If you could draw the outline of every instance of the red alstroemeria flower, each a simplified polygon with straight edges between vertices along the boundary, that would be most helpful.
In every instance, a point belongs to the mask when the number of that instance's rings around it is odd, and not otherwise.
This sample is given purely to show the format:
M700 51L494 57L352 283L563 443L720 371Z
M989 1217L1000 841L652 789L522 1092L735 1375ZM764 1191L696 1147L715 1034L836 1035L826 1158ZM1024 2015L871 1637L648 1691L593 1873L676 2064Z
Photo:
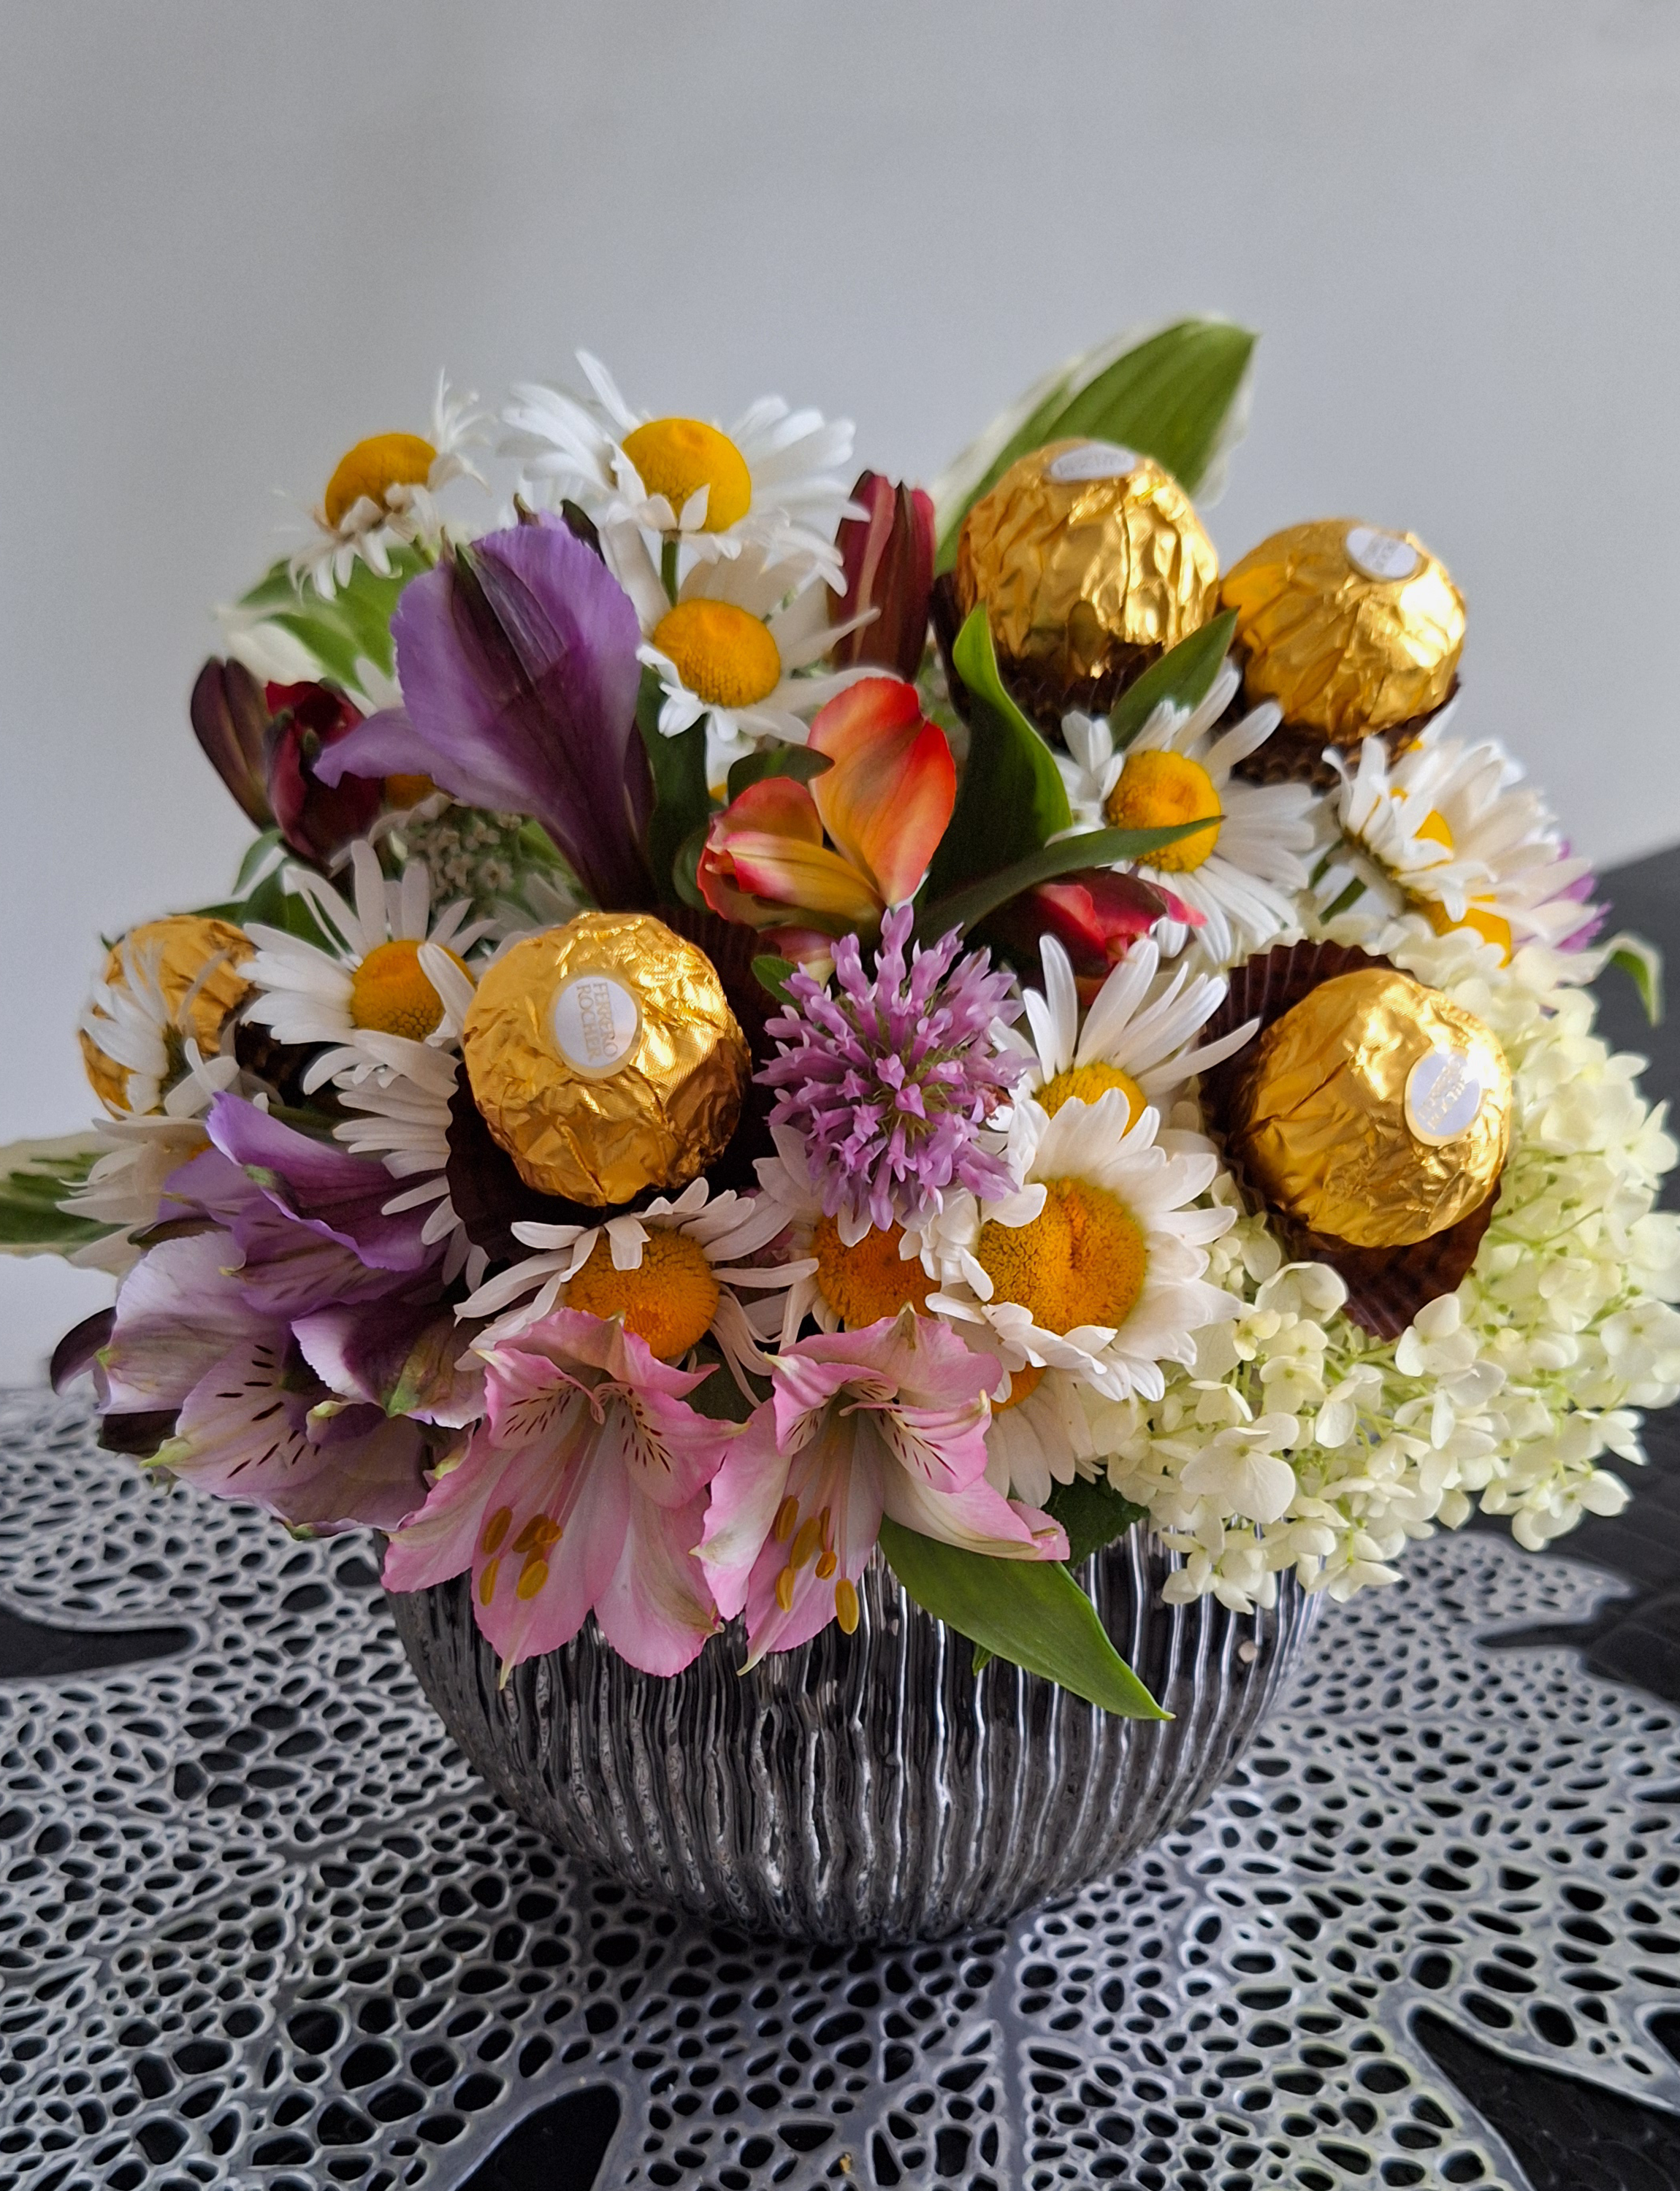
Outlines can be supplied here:
M698 884L708 903L724 918L762 930L844 934L876 935L886 908L912 897L951 818L956 792L955 765L943 731L923 717L915 688L894 678L862 680L829 702L812 721L808 744L833 764L807 785L786 777L771 777L750 786L713 819L698 865Z

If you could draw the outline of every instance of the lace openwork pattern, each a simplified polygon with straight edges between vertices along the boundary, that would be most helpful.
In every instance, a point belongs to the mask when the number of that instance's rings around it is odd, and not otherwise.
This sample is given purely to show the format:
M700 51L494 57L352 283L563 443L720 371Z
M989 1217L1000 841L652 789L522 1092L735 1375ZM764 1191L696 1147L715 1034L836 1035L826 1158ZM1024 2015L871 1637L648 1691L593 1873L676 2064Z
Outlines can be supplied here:
M82 1630L111 1664L0 1679L0 2191L463 2184L516 2123L568 2091L610 2085L622 2109L601 2183L749 2191L765 2184L1134 2185L1144 2191L1524 2183L1515 2160L1426 2050L1429 2016L1505 2057L1660 2108L1680 2109L1680 2074L1651 2021L1680 2002L1680 1739L1667 1706L1588 1675L1569 1649L1500 1643L1500 1634L1583 1621L1615 1584L1579 1565L1477 1534L1415 1549L1404 1585L1324 1619L1296 1684L1242 1767L1196 1818L1118 1877L1003 1930L919 1950L799 1949L707 1931L579 1873L485 1793L424 1702L398 1645L362 1539L299 1545L256 1516L147 1482L132 1464L96 1453L83 1409L26 1393L0 1400L0 1608L47 1631Z

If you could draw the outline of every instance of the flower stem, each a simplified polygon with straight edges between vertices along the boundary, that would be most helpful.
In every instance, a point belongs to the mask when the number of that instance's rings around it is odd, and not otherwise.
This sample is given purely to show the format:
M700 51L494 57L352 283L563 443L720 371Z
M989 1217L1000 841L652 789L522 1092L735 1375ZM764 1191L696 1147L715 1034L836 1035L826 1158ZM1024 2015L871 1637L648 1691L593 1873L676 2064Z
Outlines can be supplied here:
M661 580L669 599L675 606L677 600L678 590L677 563L679 543L675 538L667 538L663 542L661 554Z

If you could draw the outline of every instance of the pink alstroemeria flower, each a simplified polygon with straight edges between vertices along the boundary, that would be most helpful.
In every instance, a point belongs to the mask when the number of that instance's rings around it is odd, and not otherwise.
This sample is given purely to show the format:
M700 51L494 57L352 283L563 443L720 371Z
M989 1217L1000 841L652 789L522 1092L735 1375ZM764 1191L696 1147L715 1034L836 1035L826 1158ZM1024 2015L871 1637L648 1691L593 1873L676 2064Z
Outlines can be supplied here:
M487 1414L458 1465L440 1477L421 1510L391 1536L383 1576L390 1590L423 1589L471 1568L475 1617L508 1672L515 1664L569 1642L592 1609L607 1640L631 1665L664 1676L689 1665L719 1622L703 1573L692 1555L701 1536L707 1494L732 1426L699 1414L686 1400L709 1373L686 1374L659 1361L618 1322L558 1308L507 1340L485 1346Z
M774 1361L772 1396L734 1436L715 1482L699 1556L722 1615L746 1613L750 1666L767 1652L793 1649L837 1618L848 1634L858 1625L857 1585L878 1541L883 1515L921 1534L1000 1558L1066 1559L1066 1533L1045 1514L1006 1500L985 1481L989 1391L1000 1376L996 1359L971 1352L949 1328L909 1311L857 1330L804 1339Z
M954 762L943 731L923 717L916 688L893 677L864 678L827 703L814 718L806 744L833 764L807 784L785 776L767 777L743 791L711 823L698 862L697 882L709 907L726 919L785 936L798 956L811 936L876 935L886 907L913 897L951 818L956 788Z

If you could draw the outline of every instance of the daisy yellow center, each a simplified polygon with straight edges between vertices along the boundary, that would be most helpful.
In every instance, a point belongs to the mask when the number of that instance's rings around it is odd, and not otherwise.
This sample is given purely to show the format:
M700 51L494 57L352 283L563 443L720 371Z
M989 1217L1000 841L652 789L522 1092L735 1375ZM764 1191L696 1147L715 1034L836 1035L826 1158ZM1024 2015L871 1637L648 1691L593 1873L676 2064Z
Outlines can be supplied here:
M1415 830L1415 835L1418 839L1437 844L1450 853L1455 850L1455 842L1451 828L1445 817L1437 811L1432 810Z
M709 705L733 708L752 705L769 697L781 679L781 660L775 640L760 620L732 603L696 599L676 606L663 617L652 635L654 646L673 663L685 686Z
M1464 920L1454 921L1439 901L1422 901L1422 908L1438 936L1464 929L1497 946L1501 952L1503 963L1509 963L1512 950L1512 933L1510 922L1488 908L1469 905Z
M1147 1098L1136 1079L1121 1069L1101 1061L1074 1067L1054 1076L1038 1094L1037 1101L1048 1114L1053 1116L1068 1101L1073 1100L1094 1106L1104 1094L1117 1089L1125 1094L1128 1107L1127 1127L1135 1122L1147 1105Z
M669 418L649 422L626 435L623 446L649 493L665 496L679 517L688 498L703 487L709 489L703 530L713 532L724 532L747 515L752 499L751 477L746 461L732 439L715 428L692 418Z
M383 507L389 488L400 485L422 485L427 481L437 452L432 445L421 437L400 432L376 435L358 442L341 458L328 482L324 498L324 513L328 525L336 528L357 501L364 498Z
M1148 1253L1142 1229L1119 1198L1084 1180L1048 1181L1045 1206L1037 1217L1020 1227L988 1221L982 1228L975 1255L994 1284L993 1300L1024 1306L1040 1329L1061 1334L1086 1324L1119 1329L1135 1306L1143 1287Z
M848 1328L855 1329L897 1315L906 1305L921 1312L932 1286L919 1260L901 1260L898 1251L903 1228L873 1229L852 1247L843 1244L835 1219L825 1217L817 1225L813 1243L817 1262L817 1283L826 1300Z
M356 1027L421 1041L435 1031L443 1020L443 1001L419 964L419 942L402 937L376 947L362 961L352 979L350 1010L351 1022ZM464 963L453 952L445 954L466 975Z
M583 1268L568 1283L565 1306L605 1319L618 1317L660 1360L678 1361L695 1346L710 1327L719 1306L720 1289L703 1248L688 1236L669 1228L650 1228L643 1243L640 1266L623 1271L613 1266L609 1242L599 1238Z
M1028 1364L1010 1372L1010 1389L1007 1397L1000 1401L993 1400L994 1412L1003 1412L1019 1405L1034 1392L1045 1374L1043 1367Z
M1210 826L1149 855L1146 864L1165 873L1187 872L1200 867L1215 850L1220 833L1221 814L1219 795L1206 769L1187 755L1152 749L1130 754L1105 804L1105 817L1111 826L1121 828L1157 828L1205 820Z

